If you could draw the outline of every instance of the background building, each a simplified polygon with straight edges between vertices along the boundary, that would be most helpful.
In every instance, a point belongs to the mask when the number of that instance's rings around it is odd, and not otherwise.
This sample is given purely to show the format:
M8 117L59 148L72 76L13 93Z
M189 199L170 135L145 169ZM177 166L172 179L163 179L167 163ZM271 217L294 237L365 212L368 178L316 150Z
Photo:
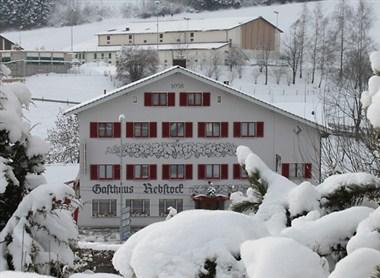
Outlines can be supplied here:
M19 46L6 38L1 35L0 36L0 50L11 50L16 48L20 48Z
M120 220L120 203L131 208L131 228L135 230L162 219L167 215L170 206L180 211L193 208L222 209L228 206L229 193L247 187L248 182L244 173L237 163L235 152L238 145L246 145L259 155L270 168L296 181L306 180L319 182L320 174L320 140L323 133L318 125L273 106L211 79L180 67L173 67L166 70L69 109L66 114L74 113L78 115L80 127L80 191L84 206L79 215L79 226L84 227L118 227ZM125 122L119 122L121 113L125 115Z

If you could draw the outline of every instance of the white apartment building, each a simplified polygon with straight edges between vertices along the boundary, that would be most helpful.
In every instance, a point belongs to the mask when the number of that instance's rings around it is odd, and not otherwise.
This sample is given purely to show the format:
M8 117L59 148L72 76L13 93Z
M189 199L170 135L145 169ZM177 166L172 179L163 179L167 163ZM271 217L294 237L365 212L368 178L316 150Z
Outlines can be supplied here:
M240 49L248 57L260 57L264 51L273 56L278 56L280 49L280 38L281 30L262 17L252 18L232 18L228 18L179 19L151 20L128 22L122 28L109 30L97 34L97 44L83 44L76 47L76 58L83 62L103 61L112 64L116 62L116 55L123 46L135 46L158 49L160 64L168 66L178 64L185 65L189 63L197 64L213 54L218 54L223 62L230 48L234 47Z
M135 231L151 223L165 219L170 205L179 211L196 208L213 209L227 209L230 192L248 187L248 179L237 163L235 152L238 145L246 145L259 155L270 168L297 182L305 180L320 181L320 140L326 134L321 126L271 105L233 88L186 69L176 66L70 108L65 114L78 114L80 129L80 191L83 207L79 214L79 226L84 227L119 227L122 208L129 207L131 212L130 227Z

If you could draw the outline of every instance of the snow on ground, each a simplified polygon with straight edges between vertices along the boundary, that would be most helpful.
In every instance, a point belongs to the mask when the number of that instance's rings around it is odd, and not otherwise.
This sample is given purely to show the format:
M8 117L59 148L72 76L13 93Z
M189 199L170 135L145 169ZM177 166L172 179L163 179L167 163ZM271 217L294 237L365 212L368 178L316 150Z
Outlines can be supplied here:
M46 165L46 170L44 174L44 175L46 179L49 184L60 184L69 181L71 181L77 178L79 170L79 164L49 164L51 165Z
M18 272L10 271L6 271L4 272L0 272L0 278L53 278L53 276L51 276L39 275L34 273ZM103 273L98 273L86 272L84 273L79 273L71 275L70 278L121 278L121 276L113 274Z
M104 93L104 89L108 91L114 89L115 86L108 76L105 76L98 71L105 72L103 67L95 68L93 72L91 75L90 70L87 68L85 73L75 74L42 74L29 77L26 78L26 85L32 93L32 98L45 98L79 102L84 101ZM34 126L32 133L37 135L43 138L47 138L47 129L54 127L54 122L59 111L59 109L65 110L71 106L65 103L57 103L34 101L34 105L31 105L30 109L25 113L27 118Z
M220 17L228 20L228 17L254 17L263 16L274 24L276 23L276 15L274 11L279 11L278 24L279 28L286 31L295 20L302 10L302 3L293 3L291 4L247 7L238 9L232 9L216 11L209 11L197 13L183 13L167 18L172 19L183 19L184 17L196 19L203 18L213 18ZM70 48L70 27L60 27L58 28L50 27L27 31L17 32L19 31L6 32L4 35L12 41L19 43L21 37L21 45L26 49L35 49L43 47L46 49L59 50ZM128 19L118 18L104 19L103 21L80 25L74 27L74 45L93 40L96 33L124 26L131 20L136 21L136 18ZM380 1L376 0L367 0L368 3L373 6L373 10L377 19L374 26L377 26L380 22ZM328 0L322 2L324 14L330 13L334 8L339 0ZM375 29L371 31L379 44L380 42L380 37L375 35L377 34ZM357 4L357 0L348 0L349 3ZM314 7L312 2L308 5L310 10ZM152 18L144 21L153 21L156 19ZM166 18L160 18L159 20L166 20Z
M81 249L89 249L99 251L103 250L114 251L118 250L120 248L121 244L115 244L100 242L92 242L80 241L79 240L78 245Z

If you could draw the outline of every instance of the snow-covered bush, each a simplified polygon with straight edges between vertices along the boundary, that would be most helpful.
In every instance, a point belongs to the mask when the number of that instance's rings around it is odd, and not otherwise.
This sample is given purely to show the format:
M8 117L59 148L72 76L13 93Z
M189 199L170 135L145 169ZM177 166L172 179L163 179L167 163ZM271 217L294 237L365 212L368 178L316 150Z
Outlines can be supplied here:
M178 214L166 221L156 223L146 227L135 234L116 252L113 261L115 268L125 277L141 277L145 278L154 277L176 278L183 277L195 278L202 274L206 275L210 272L215 272L217 277L241 277L246 272L240 258L240 245L247 240L260 238L269 235L263 223L256 218L229 211L218 211L196 210L194 211L185 211Z
M59 185L48 184L44 184L31 191L22 201L13 215L5 227L0 233L0 271L7 270L13 270L35 272L59 276L64 266L73 266L74 255L72 249L76 245L76 241L78 233L76 225L72 217L72 211L78 206L74 196L74 191L69 187L63 184Z

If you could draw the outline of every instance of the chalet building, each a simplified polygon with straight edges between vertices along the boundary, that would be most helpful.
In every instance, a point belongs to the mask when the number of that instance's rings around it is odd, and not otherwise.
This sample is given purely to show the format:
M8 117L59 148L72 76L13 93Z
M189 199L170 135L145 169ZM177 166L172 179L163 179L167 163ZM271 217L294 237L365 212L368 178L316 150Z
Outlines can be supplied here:
M0 50L6 50L19 49L20 47L16 44L4 37L5 36L0 35Z
M12 76L18 77L22 77L29 76L34 74L54 72L57 73L67 73L72 65L72 53L64 51L56 51L34 50L0 50L0 63L4 63L10 68L12 72Z
M178 64L184 66L189 63L200 64L205 58L209 57L213 54L219 55L223 62L230 48L233 47L241 50L247 58L253 57L260 58L263 54L273 56L278 56L280 49L280 38L281 30L262 17L256 18L222 18L192 19L147 21L129 22L126 26L121 29L113 29L97 34L97 45L79 45L75 50L77 59L83 62L103 61L111 64L115 63L116 55L123 46L136 46L157 49L159 54L160 65L170 66Z
M124 214L125 208L129 208L130 213L129 226L132 232L151 223L164 219L168 212L168 207L172 207L180 211L190 209L224 209L228 207L229 193L247 188L248 182L246 175L237 163L236 148L240 145L246 145L259 155L273 170L297 182L307 180L316 183L320 178L320 141L324 134L324 129L315 123L280 109L224 84L183 68L175 66L156 74L125 86L73 107L66 111L67 115L74 114L78 116L80 128L80 191L83 207L79 214L79 226L84 227L119 227L120 219Z

